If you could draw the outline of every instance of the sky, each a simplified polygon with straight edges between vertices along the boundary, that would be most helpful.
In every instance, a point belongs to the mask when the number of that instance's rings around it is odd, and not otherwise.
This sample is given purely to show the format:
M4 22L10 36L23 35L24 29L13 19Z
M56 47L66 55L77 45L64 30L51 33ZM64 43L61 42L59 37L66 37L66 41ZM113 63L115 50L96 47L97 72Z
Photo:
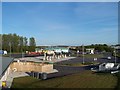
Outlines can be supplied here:
M104 44L102 43L111 44L117 44L118 42L118 6L117 2L66 2L15 2L3 2L2 5L2 33L5 34L11 33L15 33L19 35L24 36L28 38L33 37L36 39L36 44L39 45L77 45L86 44L84 45L93 44Z

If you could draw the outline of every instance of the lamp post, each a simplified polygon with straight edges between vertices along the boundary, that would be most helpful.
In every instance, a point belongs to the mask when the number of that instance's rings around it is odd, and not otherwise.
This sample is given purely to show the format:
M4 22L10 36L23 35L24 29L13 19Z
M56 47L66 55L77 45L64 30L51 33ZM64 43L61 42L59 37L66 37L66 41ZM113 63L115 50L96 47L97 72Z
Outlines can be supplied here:
M22 45L20 44L17 45L20 47L21 58L23 58L24 57L23 52Z
M79 54L79 50L77 50L77 57Z
M23 46L21 46L21 50L22 58L24 57L23 48Z
M84 43L82 46L82 50L83 58L83 62L82 62L84 65Z
M116 50L114 48L115 60L115 65L116 63Z
M22 53L22 59L24 56L23 49L21 47L22 51L21 49Z
M10 52L10 59L11 57L11 42L9 42Z

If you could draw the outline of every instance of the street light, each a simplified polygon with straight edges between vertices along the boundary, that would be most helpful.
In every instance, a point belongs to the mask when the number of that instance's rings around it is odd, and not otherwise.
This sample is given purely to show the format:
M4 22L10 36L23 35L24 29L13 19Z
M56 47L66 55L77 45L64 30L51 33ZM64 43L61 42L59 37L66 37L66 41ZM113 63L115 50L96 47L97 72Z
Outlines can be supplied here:
M22 50L22 45L20 44L18 44L19 48L20 48L21 58L25 57L24 56L23 49Z
M21 47L22 59L24 57L23 48L22 47L24 46L21 46Z
M82 62L84 65L84 43L82 46L82 50L83 58L83 62Z
M115 65L116 63L116 50L114 48L115 60Z
M77 57L79 54L79 50L77 50Z
M24 56L23 49L21 47L22 51L21 49L22 53L22 59Z
M9 42L10 50L10 59L11 57L11 42Z

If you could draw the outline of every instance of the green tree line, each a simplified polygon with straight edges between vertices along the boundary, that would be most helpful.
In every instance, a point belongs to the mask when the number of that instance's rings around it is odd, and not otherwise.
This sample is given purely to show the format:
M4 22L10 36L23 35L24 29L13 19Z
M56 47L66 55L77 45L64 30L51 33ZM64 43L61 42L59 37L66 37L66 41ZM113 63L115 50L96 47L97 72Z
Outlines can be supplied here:
M100 52L104 51L109 52L113 52L113 48L112 48L106 44L94 44L90 45L84 46L85 48L83 49L89 48L93 48L98 51ZM77 50L81 50L82 52L82 46L80 46L76 47Z
M28 51L35 51L36 44L35 39L36 38L32 37L29 38L18 35L14 33L15 34L0 34L0 38L1 38L3 39L0 39L1 41L0 45L1 43L2 45L2 50L8 50L6 51L10 52L10 48L11 48L11 52L16 53Z

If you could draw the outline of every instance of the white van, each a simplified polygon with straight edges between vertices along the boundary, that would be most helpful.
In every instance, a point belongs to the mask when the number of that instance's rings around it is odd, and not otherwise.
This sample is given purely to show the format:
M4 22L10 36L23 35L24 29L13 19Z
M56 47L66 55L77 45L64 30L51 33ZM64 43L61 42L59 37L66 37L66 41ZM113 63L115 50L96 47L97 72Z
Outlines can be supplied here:
M111 60L111 57L107 57L108 60Z

